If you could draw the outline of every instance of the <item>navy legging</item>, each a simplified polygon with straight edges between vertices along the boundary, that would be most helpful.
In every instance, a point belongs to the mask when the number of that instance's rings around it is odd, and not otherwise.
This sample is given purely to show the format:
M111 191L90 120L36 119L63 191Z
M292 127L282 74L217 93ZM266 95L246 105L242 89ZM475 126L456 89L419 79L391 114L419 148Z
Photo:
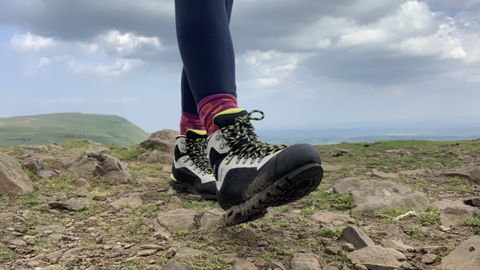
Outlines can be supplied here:
M186 112L197 114L197 109L196 104L205 97L214 94L231 94L236 96L235 72L235 59L233 45L230 33L229 25L233 4L233 0L175 0L175 12L176 28L178 45L184 66L182 73L181 85L182 99L182 110Z

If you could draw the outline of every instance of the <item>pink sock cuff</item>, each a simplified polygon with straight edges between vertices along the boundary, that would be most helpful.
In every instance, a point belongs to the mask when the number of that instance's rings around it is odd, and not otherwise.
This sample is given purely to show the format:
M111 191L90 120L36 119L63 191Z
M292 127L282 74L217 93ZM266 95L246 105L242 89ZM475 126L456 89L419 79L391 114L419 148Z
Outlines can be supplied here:
M185 135L187 130L189 129L193 129L204 130L204 127L200 118L199 119L199 115L186 112L182 112L180 124L180 133L181 135Z
M206 105L206 104L214 102L215 103L221 103L222 101L229 100L233 101L236 105L237 101L237 100L236 96L229 94L215 94L204 97L197 105L197 110L200 111L200 109Z
M213 94L215 95L210 95L202 99L197 105L197 109L199 113L200 118L207 131L209 135L216 131L218 128L214 125L213 120L214 116L219 113L225 110L238 107L236 97L230 94Z

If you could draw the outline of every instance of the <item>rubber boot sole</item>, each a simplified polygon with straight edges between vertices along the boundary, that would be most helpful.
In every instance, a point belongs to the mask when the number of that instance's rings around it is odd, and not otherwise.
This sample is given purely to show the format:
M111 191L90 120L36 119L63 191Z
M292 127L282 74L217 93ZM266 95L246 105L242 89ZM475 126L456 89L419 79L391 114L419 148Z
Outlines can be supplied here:
M232 226L238 224L252 221L262 217L267 213L267 208L287 204L297 200L307 195L316 189L319 185L323 177L323 170L320 164L316 163L312 163L303 166L289 173L278 180L261 192L244 202L227 209L224 215L224 220L225 226Z
M198 192L195 188L195 187L189 184L180 182L180 181L175 180L171 179L169 183L172 188L176 191L180 193L185 193L189 194L198 195L202 197L202 199L209 200L216 200L217 196L215 195L203 193Z

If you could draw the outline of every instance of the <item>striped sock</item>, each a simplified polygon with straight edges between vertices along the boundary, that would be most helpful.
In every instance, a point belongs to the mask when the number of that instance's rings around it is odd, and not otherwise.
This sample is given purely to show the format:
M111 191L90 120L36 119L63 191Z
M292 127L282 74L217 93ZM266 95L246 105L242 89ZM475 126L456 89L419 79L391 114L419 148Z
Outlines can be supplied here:
M197 114L194 114L186 112L182 112L180 124L180 135L185 135L187 130L189 129L204 130L204 126L203 126L202 122Z
M225 110L238 107L236 97L232 95L228 94L216 94L205 97L197 104L197 109L199 113L202 122L209 136L213 133L219 129L213 122L213 117L217 114Z

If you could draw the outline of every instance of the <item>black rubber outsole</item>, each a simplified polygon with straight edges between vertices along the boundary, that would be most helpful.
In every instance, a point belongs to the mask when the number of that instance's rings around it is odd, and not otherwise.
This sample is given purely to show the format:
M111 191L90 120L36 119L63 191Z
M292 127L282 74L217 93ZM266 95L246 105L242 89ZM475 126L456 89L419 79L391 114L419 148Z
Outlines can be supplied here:
M263 191L246 201L240 204L227 209L224 215L224 220L225 226L232 226L238 224L252 221L262 217L267 213L267 208L287 204L297 200L307 195L316 189L319 185L323 177L323 170L320 164L316 163L312 163L299 168L286 175L275 182Z
M198 195L202 197L202 199L209 200L216 200L218 196L210 194L202 193L201 193L196 190L194 186L188 184L173 180L170 180L170 186L176 191L180 193L184 193Z

